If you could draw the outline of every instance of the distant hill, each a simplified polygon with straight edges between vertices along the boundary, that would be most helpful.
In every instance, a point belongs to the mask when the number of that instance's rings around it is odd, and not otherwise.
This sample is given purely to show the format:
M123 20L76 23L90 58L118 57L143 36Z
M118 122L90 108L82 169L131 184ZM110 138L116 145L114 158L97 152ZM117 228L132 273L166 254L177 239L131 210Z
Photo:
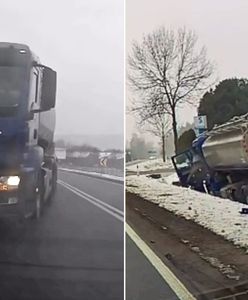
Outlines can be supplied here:
M111 135L71 135L55 134L55 141L62 139L63 140L67 143L74 145L78 145L87 144L98 148L102 150L107 149L124 149L124 138L121 134Z

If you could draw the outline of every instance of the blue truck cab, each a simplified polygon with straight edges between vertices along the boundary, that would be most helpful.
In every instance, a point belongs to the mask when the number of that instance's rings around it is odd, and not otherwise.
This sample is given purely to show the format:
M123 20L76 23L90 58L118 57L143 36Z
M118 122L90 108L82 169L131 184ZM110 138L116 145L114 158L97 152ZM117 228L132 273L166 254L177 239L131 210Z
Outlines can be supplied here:
M0 43L0 217L17 216L21 218L30 216L34 214L39 217L43 203L50 197L56 186L57 167L54 152L53 139L55 124L55 111L54 111L56 96L56 72L48 67L41 65L38 58L33 53L28 46L22 44L10 43Z
M185 151L172 157L172 161L177 174L182 186L187 187L192 185L194 180L193 177L196 172L204 172L202 171L207 169L207 165L203 156L202 151L202 146L207 137L205 133L203 133L197 137L192 143L192 147ZM202 184L201 182L195 182L194 185L196 185L198 190L202 190L203 189Z
M191 187L191 188L201 192L206 192L212 194L216 196L220 196L221 188L227 184L227 180L217 172L217 170L210 168L204 156L203 151L203 146L208 137L208 133L203 131L192 143L192 147L185 151L172 157L172 161L180 182L180 185L184 187Z

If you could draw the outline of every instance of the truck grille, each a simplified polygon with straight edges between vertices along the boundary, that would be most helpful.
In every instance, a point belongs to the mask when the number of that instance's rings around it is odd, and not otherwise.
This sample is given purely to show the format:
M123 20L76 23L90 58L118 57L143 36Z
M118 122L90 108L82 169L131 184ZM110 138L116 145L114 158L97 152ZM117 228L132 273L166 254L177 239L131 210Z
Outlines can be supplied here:
M4 204L8 204L9 202L8 203L9 199L9 196L5 195L1 195L0 193L0 205Z
M3 205L9 205L16 204L18 202L17 193L12 191L4 192L6 191L1 191L0 194L0 206Z

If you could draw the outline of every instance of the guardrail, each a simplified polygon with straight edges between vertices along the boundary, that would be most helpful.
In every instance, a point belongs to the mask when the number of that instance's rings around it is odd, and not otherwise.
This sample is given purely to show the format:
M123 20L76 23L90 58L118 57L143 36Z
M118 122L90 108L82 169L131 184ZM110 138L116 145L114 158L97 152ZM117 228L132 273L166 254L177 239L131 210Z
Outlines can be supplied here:
M124 170L112 168L104 167L79 167L72 165L68 165L62 164L58 166L62 168L69 168L74 169L79 171L90 172L102 174L106 174L115 176L120 177L124 177Z

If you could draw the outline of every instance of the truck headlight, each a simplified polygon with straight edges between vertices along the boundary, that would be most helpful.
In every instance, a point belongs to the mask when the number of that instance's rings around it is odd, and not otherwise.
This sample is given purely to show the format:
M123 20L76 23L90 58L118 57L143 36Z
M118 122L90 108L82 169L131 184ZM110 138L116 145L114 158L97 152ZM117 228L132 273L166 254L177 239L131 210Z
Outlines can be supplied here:
M9 176L7 180L7 185L12 186L18 186L20 182L20 177L18 176Z

